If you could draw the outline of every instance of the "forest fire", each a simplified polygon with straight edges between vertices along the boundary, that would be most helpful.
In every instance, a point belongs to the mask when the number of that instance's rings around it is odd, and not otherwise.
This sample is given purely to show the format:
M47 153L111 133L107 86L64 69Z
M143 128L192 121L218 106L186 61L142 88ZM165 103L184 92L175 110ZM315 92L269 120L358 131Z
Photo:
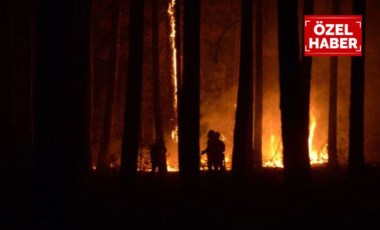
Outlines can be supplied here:
M310 115L309 130L308 144L310 163L312 165L318 165L327 163L328 159L327 144L326 144L320 148L316 148L314 141L315 136L315 132L317 125L316 116L311 111ZM263 167L272 167L283 168L282 149L282 144L281 139L272 134L271 133L270 146L270 151L272 158L268 161L263 163Z
M175 7L176 1L174 0L170 0L167 12L169 17L170 27L170 33L169 38L170 42L171 58L171 69L170 73L173 86L173 108L176 114L177 111L178 101L177 92L178 94L177 73L177 61L176 56L177 58L176 39L176 33L175 26L176 28L175 11ZM172 132L171 134L172 140L178 143L178 127L176 123L176 126Z
M178 96L178 92L177 65L176 32L176 22L175 13L176 1L174 0L169 1L167 12L169 20L170 30L169 40L170 46L170 57L171 67L170 71L171 79L173 94L173 105L172 105L174 113L174 118L171 119L174 123L174 128L170 134L171 140L175 143L172 145L178 144L178 123L177 118ZM180 170L173 165L171 157L167 156L167 170L170 172L174 172Z
M167 160L167 171L170 172L178 172L179 171L178 167L176 167L170 164L169 160Z
M173 129L175 130L172 130L171 135L171 139L176 143L178 143L178 125L175 125L177 126Z

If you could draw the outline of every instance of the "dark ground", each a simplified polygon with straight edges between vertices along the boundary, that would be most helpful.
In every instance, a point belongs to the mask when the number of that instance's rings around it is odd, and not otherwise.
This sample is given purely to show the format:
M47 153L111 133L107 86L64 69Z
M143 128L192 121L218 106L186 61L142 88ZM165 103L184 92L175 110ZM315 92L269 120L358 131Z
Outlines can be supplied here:
M89 177L83 190L66 199L58 197L51 199L39 196L33 189L31 174L19 173L7 177L10 186L4 189L9 192L5 195L1 225L6 227L1 229L144 229L151 227L155 229L196 229L200 228L221 229L266 229L270 228L299 227L303 229L345 229L349 228L360 229L366 229L373 225L372 229L378 229L380 215L380 167L373 167L369 169L360 184L353 184L348 182L345 168L332 171L322 167L313 169L313 185L307 196L290 196L283 183L281 171L276 169L264 169L252 176L252 180L240 185L233 183L229 174L212 175L202 172L199 188L187 189L180 189L177 173L171 173L161 182L158 176L146 174L139 174L137 190L129 195L133 199L127 199L125 193L120 193L116 174L100 175L94 174ZM46 204L40 206L45 200Z

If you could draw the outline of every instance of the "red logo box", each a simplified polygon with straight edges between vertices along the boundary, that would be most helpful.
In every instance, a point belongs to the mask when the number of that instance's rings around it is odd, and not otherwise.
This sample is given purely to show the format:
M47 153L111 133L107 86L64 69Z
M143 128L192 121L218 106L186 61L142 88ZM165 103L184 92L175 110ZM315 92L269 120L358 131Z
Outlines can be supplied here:
M304 56L362 56L362 15L304 15Z

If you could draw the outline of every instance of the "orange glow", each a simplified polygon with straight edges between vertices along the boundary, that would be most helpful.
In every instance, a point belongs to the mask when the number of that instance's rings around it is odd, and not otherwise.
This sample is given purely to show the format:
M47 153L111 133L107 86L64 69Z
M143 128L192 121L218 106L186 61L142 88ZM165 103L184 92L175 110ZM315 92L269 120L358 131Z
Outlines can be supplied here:
M309 131L308 144L310 163L312 165L316 165L323 164L327 163L328 159L327 144L324 145L322 149L318 150L314 145L315 131L317 126L317 122L313 112L310 112ZM274 167L283 168L282 145L282 140L271 133L270 147L271 153L272 158L268 161L263 163L263 167Z
M272 134L271 133L270 142L270 153L272 157L269 161L263 163L263 166L266 167L274 167L283 168L282 146L282 142L279 138Z
M173 107L175 114L176 117L177 115L178 99L177 93L178 94L177 71L177 63L176 34L176 29L175 8L176 0L170 0L169 2L167 11L169 19L170 29L170 33L169 37L171 58L171 68L170 72L173 90ZM174 128L171 132L171 138L174 143L178 143L178 124L176 123ZM175 167L171 164L170 159L167 159L167 170L170 172L174 171L178 171L178 167ZM177 120L175 117L174 121L177 122Z
M319 164L323 164L327 163L328 159L327 144L325 144L321 150L318 150L313 143L315 130L317 125L316 119L314 115L311 113L310 119L309 136L308 143L309 153L310 163L313 165Z
M170 164L170 163L167 159L167 171L170 172L175 172L179 171L178 167L176 167Z
M176 143L178 143L178 126L177 124L174 130L172 130L171 135L171 139Z
M167 11L169 16L170 24L170 35L169 35L171 54L171 77L174 90L174 99L173 106L176 112L178 103L177 94L178 89L177 80L177 61L176 56L177 58L176 39L175 41L176 36L176 32L175 28L176 24L175 15L175 6L176 2L175 0L171 0L169 3L168 9Z

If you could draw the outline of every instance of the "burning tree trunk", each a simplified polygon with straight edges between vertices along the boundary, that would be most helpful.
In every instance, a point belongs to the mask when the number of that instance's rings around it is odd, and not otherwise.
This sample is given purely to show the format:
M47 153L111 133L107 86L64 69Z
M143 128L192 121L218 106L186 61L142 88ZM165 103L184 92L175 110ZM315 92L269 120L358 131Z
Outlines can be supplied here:
M59 1L39 0L37 10L37 51L35 85L35 152L34 157L37 174L40 195L45 199L54 199L68 198L71 192L75 192L84 175L90 168L89 159L88 122L88 90L89 80L88 76L89 58L90 1L63 0Z
M298 182L308 182L310 179L310 164L308 152L308 114L304 111L308 111L308 103L306 103L309 95L306 95L307 81L303 80L299 58L298 28L297 19L297 0L291 0L287 1L277 0L278 16L279 67L280 77L280 102L283 146L284 172L286 181L290 184L294 184Z
M177 62L177 83L178 87L181 87L182 77L182 69L181 50L182 50L181 43L181 0L176 0L175 9L175 20L176 22L175 27L176 35L175 39L176 45L177 55L175 58L177 59L176 64Z
M178 98L179 106L178 104L179 142L179 162L180 172L183 182L188 183L196 182L199 172L199 130L200 108L200 0L184 0L184 38L183 42L184 54L182 86L180 88Z
M253 53L252 20L252 0L242 0L242 11L241 34L241 38L240 67L239 78L238 93L236 113L234 133L234 140L232 164L232 170L235 176L243 176L249 172L252 168L252 143L253 121L253 66Z
M0 141L1 145L0 146L1 156L4 157L1 161L6 163L8 159L5 158L9 151L7 147L9 142L8 140L10 129L10 94L10 79L11 75L10 62L10 36L9 38L10 30L10 1L6 0L0 3L0 39L0 53L1 51L0 60L0 104Z
M263 48L262 50L263 44L263 27L262 22L263 24L262 16L263 18L262 9L262 0L256 0L256 16L255 14L256 22L256 57L255 62L256 60L255 66L256 70L255 79L255 110L254 115L255 119L254 128L254 139L253 160L254 166L261 168L262 166L262 125L263 103Z
M154 115L155 133L156 139L160 138L164 140L162 124L162 120L160 104L160 86L159 77L160 73L159 64L159 48L158 37L159 39L158 10L159 10L157 2L159 0L152 0L152 44L152 56L153 64L152 62L153 70L152 76L153 78L153 99ZM160 162L163 162L159 166L160 173L167 173L166 156L162 154Z
M328 165L334 167L338 165L337 152L337 89L338 85L337 81L338 75L338 57L335 56L330 58L330 87L329 92L330 90L329 101L329 108L328 143ZM333 0L333 14L339 14L339 0Z
M364 100L365 64L365 27L363 26L362 28L363 34L362 39L362 43L363 57L352 57L351 66L351 85L350 108L350 116L349 139L349 172L355 175L362 172L365 163L364 154ZM365 25L366 0L353 0L353 13L358 15L362 15L363 25Z
M139 149L140 129L141 102L142 78L143 48L144 14L144 0L131 0L130 3L130 15L130 21L129 58L127 82L126 101L126 106L123 143L122 144L121 166L120 170L121 176L121 183L124 187L129 183L133 185L136 181L137 171L137 158Z
M98 170L106 170L108 166L107 159L108 152L111 142L111 137L112 127L114 119L116 84L119 72L119 51L118 42L120 34L119 27L120 21L120 17L119 0L113 0L112 5L112 11L113 15L112 24L112 34L110 54L110 70L109 72L113 74L107 77L109 78L108 85L106 97L105 112L103 127L103 135L99 153L97 162L97 166Z

